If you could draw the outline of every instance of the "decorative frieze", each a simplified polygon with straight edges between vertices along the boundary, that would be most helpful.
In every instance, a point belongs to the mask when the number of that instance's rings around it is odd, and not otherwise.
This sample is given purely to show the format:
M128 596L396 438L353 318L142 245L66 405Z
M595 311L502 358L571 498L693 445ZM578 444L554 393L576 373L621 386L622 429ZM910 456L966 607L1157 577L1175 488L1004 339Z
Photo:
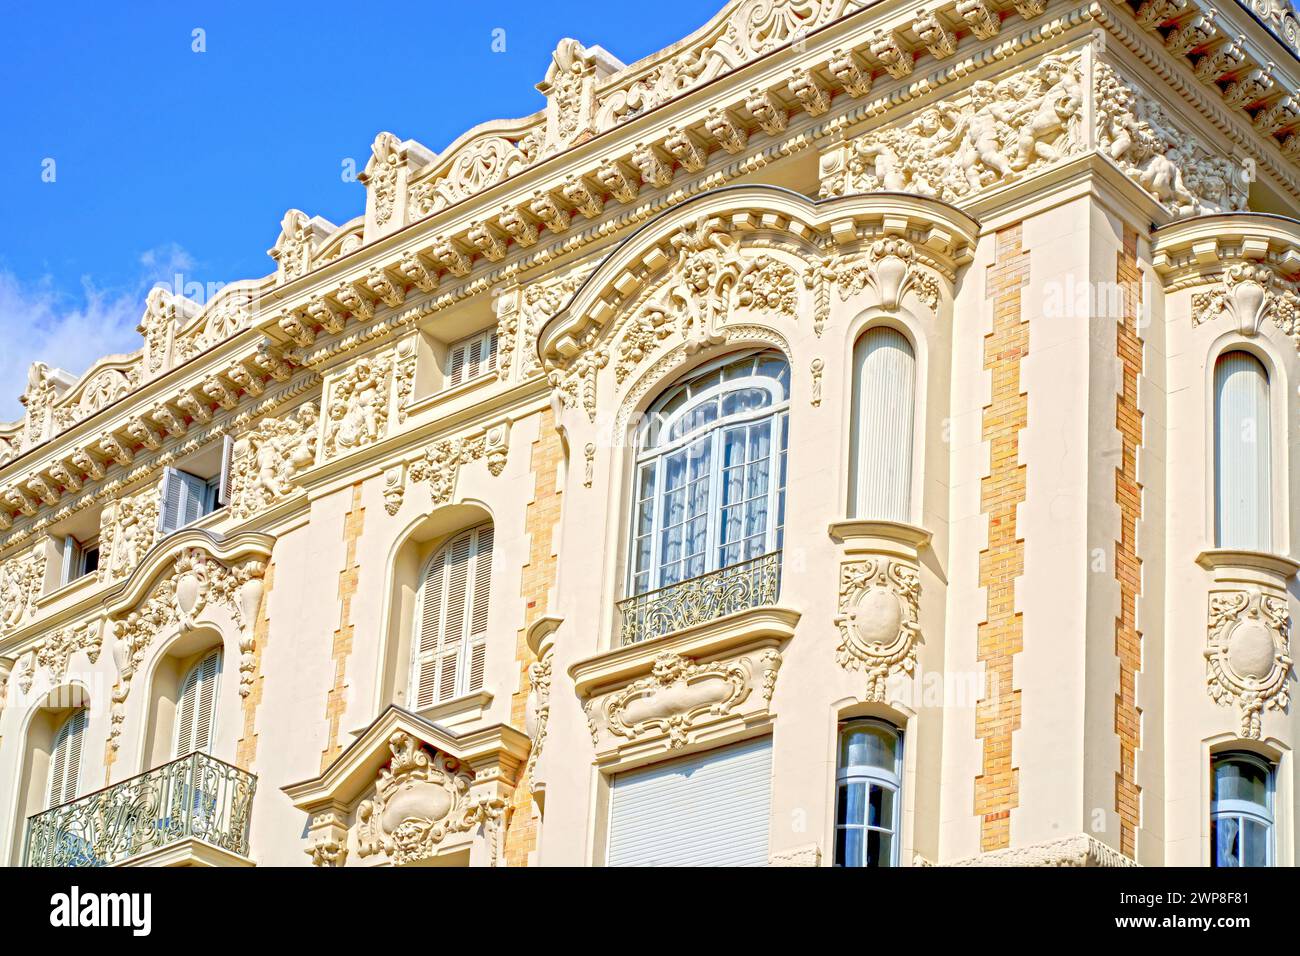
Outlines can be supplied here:
M370 445L388 434L390 396L393 390L394 352L388 352L358 359L326 383L326 398L327 418L324 431L323 460L327 460Z
M160 489L156 486L131 496L126 496L108 504L101 513L100 532L100 565L98 573L101 579L120 579L130 574L154 543L157 532Z
M239 518L246 518L289 497L298 490L295 476L315 464L319 414L314 403L308 402L288 415L264 418L237 439L233 450L230 475L232 515Z
M1077 54L1046 57L1032 68L995 81L977 80L966 92L922 110L915 118L866 133L844 144L842 158L823 164L822 196L886 190L910 192L951 202L1012 181L1084 148L1082 75Z

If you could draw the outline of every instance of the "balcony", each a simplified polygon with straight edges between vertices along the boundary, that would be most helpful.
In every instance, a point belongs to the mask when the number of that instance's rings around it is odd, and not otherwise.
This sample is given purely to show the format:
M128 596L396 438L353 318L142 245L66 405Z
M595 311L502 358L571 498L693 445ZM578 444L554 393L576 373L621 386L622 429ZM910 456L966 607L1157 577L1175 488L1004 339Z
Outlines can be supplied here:
M199 751L104 789L29 817L23 865L37 867L90 867L140 864L154 860L177 863L248 864L250 809L257 782L255 776Z
M625 646L656 638L742 611L776 604L780 587L781 551L775 551L694 578L628 598L618 604L620 616L620 644Z

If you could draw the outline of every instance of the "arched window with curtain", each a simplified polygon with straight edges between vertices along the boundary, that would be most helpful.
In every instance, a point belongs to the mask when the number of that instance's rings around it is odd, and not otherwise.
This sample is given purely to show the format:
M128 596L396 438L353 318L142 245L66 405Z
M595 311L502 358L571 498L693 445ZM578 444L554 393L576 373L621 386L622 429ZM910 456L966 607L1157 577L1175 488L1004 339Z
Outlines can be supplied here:
M1266 867L1274 865L1274 767L1267 761L1251 753L1225 753L1212 759L1211 832L1212 865L1216 867Z
M700 369L661 395L638 426L629 591L635 596L779 551L782 546L790 368L783 355L768 351L726 358Z
M857 719L845 723L840 730L837 766L835 865L847 867L895 867L898 860L902 778L902 733L892 725L875 719Z
M215 648L205 654L189 668L182 680L177 702L175 756L179 758L197 751L208 752L211 748L215 733L215 713L218 682L221 667L222 653L221 648Z
M50 767L47 806L54 807L77 799L83 739L87 722L87 712L84 708L73 711L61 724L55 735L50 756Z
M460 533L434 553L426 565L421 578L413 641L412 666L407 699L416 711L482 689L485 669L494 529L490 523Z
M877 326L867 330L855 343L851 425L849 510L852 518L910 522L915 392L915 354L909 339L894 328Z
M1214 448L1216 545L1222 548L1267 551L1272 550L1272 507L1270 393L1269 375L1262 363L1248 352L1236 350L1223 353L1217 360L1214 369Z

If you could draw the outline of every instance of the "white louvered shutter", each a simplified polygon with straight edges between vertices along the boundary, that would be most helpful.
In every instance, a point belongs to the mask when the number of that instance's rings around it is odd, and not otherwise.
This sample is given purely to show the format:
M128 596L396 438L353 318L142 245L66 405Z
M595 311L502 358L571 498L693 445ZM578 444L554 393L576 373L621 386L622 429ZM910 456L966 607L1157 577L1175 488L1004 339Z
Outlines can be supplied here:
M63 539L62 554L62 570L61 583L66 584L75 579L79 572L80 547L73 535L65 535Z
M466 692L478 691L483 688L490 601L491 569L494 529L490 526L485 526L477 530L475 548L474 575L468 644L468 663Z
M230 435L224 435L223 440L220 474L217 490L216 505L224 505L229 502L231 487L231 472L234 442Z
M1218 547L1271 551L1271 457L1270 394L1268 373L1258 359L1246 352L1232 351L1221 355L1215 364L1215 440L1216 534Z
M490 576L493 530L489 524L460 534L436 553L427 565L422 581L414 639L412 670L408 699L417 711L479 689L483 686L490 600Z
M754 866L767 864L771 781L771 738L764 738L616 775L612 787L607 861L610 866Z
M879 327L868 330L857 342L854 352L855 363L853 421L854 429L851 500L853 517L907 522L910 518L911 478L914 420L915 363L912 346L904 335L892 328Z
M178 530L198 520L206 514L207 481L180 470L168 468L164 472L159 513L159 531L165 535Z
M417 711L436 703L438 696L437 670L439 642L441 635L443 595L446 583L446 549L440 549L426 567L421 587L419 612L417 616L412 684L407 698Z
M183 757L195 751L208 751L211 747L214 731L216 698L221 658L221 650L213 650L190 668L182 682L176 720L176 757Z
M53 807L77 799L82 742L87 721L87 713L83 708L72 713L60 727L55 737L50 764L50 783L48 793L48 806Z
M455 387L463 382L472 380L491 371L495 368L497 349L497 335L494 330L487 333L477 335L453 344L450 348L448 360L448 387Z

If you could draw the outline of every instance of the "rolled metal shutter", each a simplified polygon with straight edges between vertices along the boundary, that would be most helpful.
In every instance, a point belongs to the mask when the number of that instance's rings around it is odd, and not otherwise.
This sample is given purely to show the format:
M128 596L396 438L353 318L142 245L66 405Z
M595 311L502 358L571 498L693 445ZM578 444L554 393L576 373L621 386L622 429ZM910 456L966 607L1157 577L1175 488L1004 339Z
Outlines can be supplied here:
M771 738L764 738L614 776L612 785L607 863L612 866L758 866L767 864L771 785Z

